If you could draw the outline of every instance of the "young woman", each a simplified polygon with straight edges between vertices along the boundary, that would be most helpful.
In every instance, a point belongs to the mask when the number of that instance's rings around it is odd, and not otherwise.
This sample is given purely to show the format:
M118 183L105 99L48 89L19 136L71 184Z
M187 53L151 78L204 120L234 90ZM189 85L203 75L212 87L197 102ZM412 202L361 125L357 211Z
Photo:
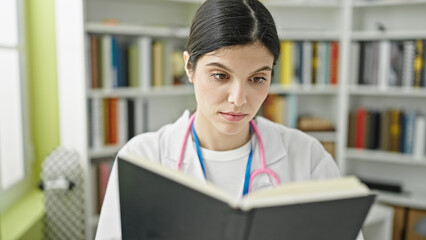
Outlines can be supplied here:
M271 122L264 118L255 116L268 94L274 67L280 52L280 44L275 24L268 10L258 0L206 0L198 10L192 23L184 57L186 73L194 88L197 105L196 112L192 114L187 111L174 123L165 126L156 132L146 133L134 137L119 152L130 152L161 163L172 168L177 169L202 180L206 180L218 186L236 197L240 197L247 193L251 181L250 191L276 186L279 182L283 184L288 182L339 177L339 171L334 161L317 140L299 131ZM98 226L97 239L121 239L120 212L116 164L114 164L107 189ZM246 177L246 172L253 172L260 168L262 158L272 173Z

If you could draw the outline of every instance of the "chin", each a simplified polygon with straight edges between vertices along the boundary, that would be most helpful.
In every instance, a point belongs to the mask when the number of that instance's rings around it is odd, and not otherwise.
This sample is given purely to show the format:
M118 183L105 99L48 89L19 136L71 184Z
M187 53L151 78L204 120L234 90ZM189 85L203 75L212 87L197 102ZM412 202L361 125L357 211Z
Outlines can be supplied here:
M240 133L244 130L244 126L245 126L249 123L245 121L244 122L240 122L236 123L230 122L224 124L220 124L217 128L222 134L227 135L236 135Z

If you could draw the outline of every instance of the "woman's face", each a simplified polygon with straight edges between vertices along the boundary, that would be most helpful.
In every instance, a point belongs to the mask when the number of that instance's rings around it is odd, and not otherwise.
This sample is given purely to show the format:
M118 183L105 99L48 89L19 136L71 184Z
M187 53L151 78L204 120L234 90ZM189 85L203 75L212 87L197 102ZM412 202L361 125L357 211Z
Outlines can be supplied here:
M215 129L225 135L232 135L237 134L248 128L248 123L255 115L263 102L267 96L271 80L271 76L273 63L273 56L267 48L261 44L257 43L246 45L242 45L227 47L206 54L199 58L195 70L191 72L186 66L186 71L190 81L194 84L195 94L197 105L197 117L201 121L200 127L207 128L211 130ZM184 55L186 63L189 55L186 51Z

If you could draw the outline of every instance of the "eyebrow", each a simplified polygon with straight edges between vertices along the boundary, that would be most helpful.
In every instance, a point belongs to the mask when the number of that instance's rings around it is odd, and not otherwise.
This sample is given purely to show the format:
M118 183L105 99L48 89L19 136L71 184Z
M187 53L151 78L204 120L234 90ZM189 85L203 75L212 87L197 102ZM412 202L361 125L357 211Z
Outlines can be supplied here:
M220 63L216 62L212 62L205 65L208 66L215 66L221 68L222 68L227 71L230 72L232 72L232 70L224 65ZM262 67L252 72L251 74L262 71L271 71L272 73L272 68L268 66L263 66L265 67Z

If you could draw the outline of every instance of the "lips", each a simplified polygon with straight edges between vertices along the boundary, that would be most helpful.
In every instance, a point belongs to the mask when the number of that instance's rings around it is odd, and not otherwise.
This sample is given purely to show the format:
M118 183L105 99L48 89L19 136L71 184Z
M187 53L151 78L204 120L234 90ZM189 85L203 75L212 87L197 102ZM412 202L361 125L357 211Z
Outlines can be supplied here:
M220 113L222 117L229 121L236 122L243 120L248 114L232 112L222 112Z

